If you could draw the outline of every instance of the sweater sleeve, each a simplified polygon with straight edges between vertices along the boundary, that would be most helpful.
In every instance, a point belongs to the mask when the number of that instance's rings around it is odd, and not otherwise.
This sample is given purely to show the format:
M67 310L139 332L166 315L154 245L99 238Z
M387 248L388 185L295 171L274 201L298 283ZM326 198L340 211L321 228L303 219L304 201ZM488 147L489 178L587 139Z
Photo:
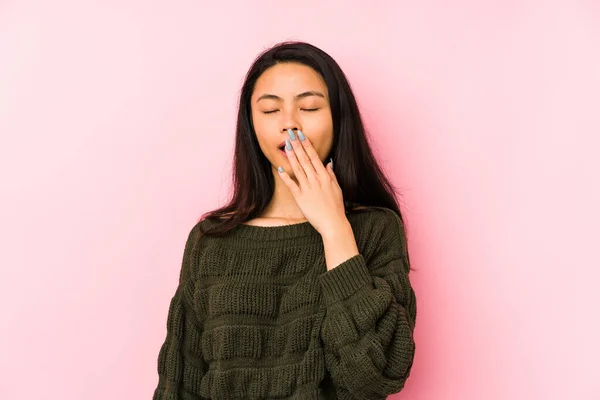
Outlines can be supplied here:
M167 330L165 339L158 354L158 384L154 392L153 400L201 400L200 391L200 384L206 370L201 351L201 341L202 331L198 323L193 306L195 279L193 275L193 265L192 256L197 237L196 226L190 233L186 242L181 270L178 285L169 307L166 326Z
M338 397L342 399L385 399L388 395L400 392L411 371L415 349L413 337L416 315L416 298L408 277L410 265L404 232L399 216L395 213L385 220L381 238L377 242L376 248L368 263L362 253L354 256L319 276L326 309L321 330L321 336L325 353L325 364L335 385Z

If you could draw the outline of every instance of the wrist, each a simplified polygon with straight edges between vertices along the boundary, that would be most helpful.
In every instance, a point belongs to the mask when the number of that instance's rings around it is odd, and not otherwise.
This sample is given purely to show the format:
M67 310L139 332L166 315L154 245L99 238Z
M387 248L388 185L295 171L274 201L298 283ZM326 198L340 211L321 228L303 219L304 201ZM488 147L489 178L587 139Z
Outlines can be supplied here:
M335 224L325 230L325 231L321 232L321 237L324 242L338 239L341 236L348 234L353 234L353 231L349 221L346 220Z

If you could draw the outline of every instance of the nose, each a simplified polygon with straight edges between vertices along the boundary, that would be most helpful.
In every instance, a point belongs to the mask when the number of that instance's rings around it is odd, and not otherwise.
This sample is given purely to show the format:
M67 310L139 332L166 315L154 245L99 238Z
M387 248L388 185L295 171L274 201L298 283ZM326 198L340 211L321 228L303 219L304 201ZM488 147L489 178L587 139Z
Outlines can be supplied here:
M295 131L300 129L300 127L297 118L297 113L293 110L282 110L281 115L282 132L286 134L289 128Z
M282 129L282 133L283 133L287 134L289 129L292 129L294 131L295 135L297 133L295 132L300 129L295 126L291 126L289 127L285 127Z

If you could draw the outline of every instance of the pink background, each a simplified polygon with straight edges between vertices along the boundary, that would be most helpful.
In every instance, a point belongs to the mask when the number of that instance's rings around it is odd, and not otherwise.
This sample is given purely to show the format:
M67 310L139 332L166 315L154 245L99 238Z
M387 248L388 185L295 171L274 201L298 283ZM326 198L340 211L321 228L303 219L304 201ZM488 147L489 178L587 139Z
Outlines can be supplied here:
M201 214L224 203L228 193L237 98L243 76L255 56L265 47L289 38L309 41L329 52L341 65L353 85L378 155L392 180L404 194L418 303L417 352L413 372L402 394L389 398L417 400L600 399L599 245L600 207L600 7L598 1L382 1L376 6L344 1L287 3L264 1L245 2L153 1L32 1L0 0L0 246L0 399L60 399L64 400L149 399L157 382L156 357L165 335L168 305L176 285L186 235Z

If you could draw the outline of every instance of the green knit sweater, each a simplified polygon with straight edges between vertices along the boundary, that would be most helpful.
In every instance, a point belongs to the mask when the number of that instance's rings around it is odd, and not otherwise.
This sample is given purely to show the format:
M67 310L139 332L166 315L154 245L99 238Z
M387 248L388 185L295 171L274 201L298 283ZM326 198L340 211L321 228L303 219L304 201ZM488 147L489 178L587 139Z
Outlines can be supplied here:
M186 242L178 286L169 306L166 338L158 354L158 383L152 400L205 399L382 399L401 390L411 371L415 349L413 337L416 314L415 294L409 281L409 264L398 215L384 207L370 207L347 214L360 252L327 272L322 238L309 222L280 226L239 225L225 237L215 238L200 235L199 226L206 230L214 221L204 220L193 226Z

